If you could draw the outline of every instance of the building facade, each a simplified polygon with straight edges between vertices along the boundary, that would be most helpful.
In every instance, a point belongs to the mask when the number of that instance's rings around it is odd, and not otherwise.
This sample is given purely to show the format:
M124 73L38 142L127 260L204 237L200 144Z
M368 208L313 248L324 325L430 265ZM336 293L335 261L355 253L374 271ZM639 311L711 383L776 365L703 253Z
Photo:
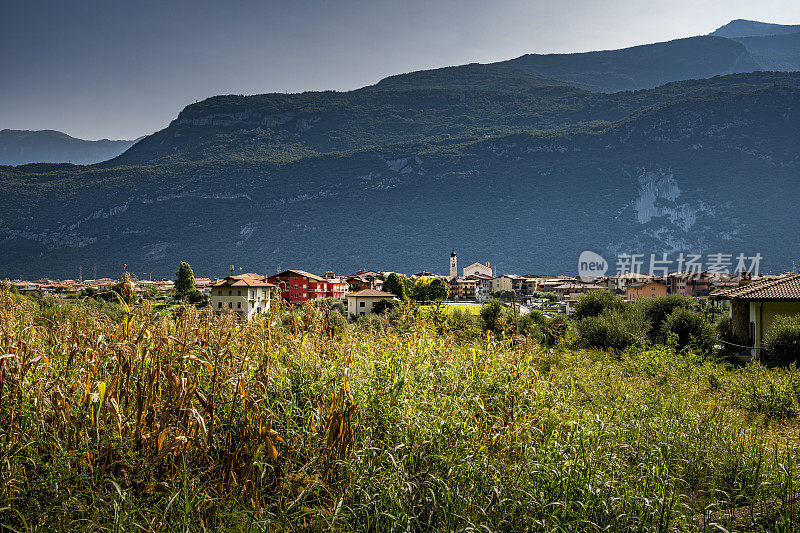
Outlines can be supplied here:
M483 263L476 262L462 269L462 273L463 277L468 277L472 275L482 275L486 276L493 277L493 271L491 267L489 262Z
M731 331L736 344L749 347L749 352L753 357L760 358L764 351L764 339L778 315L800 315L800 274L791 274L782 277L762 279L757 281L743 280L742 285L715 293L711 298L717 300L728 300L730 305Z
M347 303L348 315L357 316L363 316L372 313L374 306L380 301L385 299L392 300L397 300L394 294L373 289L365 289L360 291L353 293L347 295Z
M647 281L649 282L635 283L631 283L626 286L626 300L634 300L642 298L650 298L663 297L667 295L667 285L658 281Z
M227 312L236 313L243 320L249 320L255 316L269 311L271 305L272 291L278 288L267 281L267 277L249 273L235 276L230 276L214 282L209 285L212 310L216 313L223 313Z
M475 300L478 286L478 280L472 278L454 277L449 282L449 296L451 300L459 301L468 300Z
M289 303L302 303L310 300L321 299L330 297L343 299L348 291L348 283L346 279L336 278L327 279L301 270L288 270L269 277L268 281L279 288L282 299Z

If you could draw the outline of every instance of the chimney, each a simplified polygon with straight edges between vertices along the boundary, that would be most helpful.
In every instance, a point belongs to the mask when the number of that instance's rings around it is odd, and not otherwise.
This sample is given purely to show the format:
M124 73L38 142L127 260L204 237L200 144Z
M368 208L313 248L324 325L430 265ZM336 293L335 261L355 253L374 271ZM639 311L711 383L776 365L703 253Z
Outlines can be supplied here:
M752 275L750 272L742 271L741 273L740 271L739 286L741 286L746 285L752 281Z
M488 267L490 266L490 262L488 260L486 263L487 268Z

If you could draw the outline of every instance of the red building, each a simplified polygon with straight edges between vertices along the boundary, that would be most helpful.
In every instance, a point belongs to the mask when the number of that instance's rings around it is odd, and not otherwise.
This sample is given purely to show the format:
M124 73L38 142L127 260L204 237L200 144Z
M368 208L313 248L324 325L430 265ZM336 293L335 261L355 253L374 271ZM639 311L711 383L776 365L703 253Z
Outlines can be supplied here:
M332 297L342 299L346 296L348 285L346 281L339 278L325 278L300 270L288 270L267 278L270 283L279 287L282 299L290 303L300 303L310 300Z

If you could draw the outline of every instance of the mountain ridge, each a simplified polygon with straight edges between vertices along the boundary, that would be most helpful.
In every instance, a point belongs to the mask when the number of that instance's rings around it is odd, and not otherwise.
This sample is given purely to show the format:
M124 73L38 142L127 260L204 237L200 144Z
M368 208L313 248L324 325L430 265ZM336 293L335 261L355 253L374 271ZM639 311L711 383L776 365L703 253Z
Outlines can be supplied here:
M40 272L53 263L70 273L91 259L106 271L124 259L133 272L171 272L177 260L189 260L198 271L214 274L232 263L265 273L299 264L313 271L333 268L345 272L367 266L387 269L444 271L449 243L477 259L485 256L506 271L565 271L583 248L596 250L607 256L621 252L670 252L689 248L702 252L749 252L757 234L766 268L777 268L790 258L791 243L798 242L791 215L800 196L797 186L798 152L792 141L800 132L800 88L774 86L736 93L719 92L665 103L594 130L511 134L481 139L453 140L433 147L425 143L396 145L315 156L286 163L224 160L125 168L90 167L67 174L55 167L50 175L0 171L6 193L0 235L7 247L3 273ZM756 174L761 186L741 198L741 184ZM47 198L39 189L62 199L60 211L46 209ZM771 207L743 217L759 204ZM767 134L785 141L773 144ZM332 236L344 231L344 240Z
M742 19L736 19L717 29L708 35L731 38L744 37L772 36L776 35L796 33L800 32L800 25L787 25L771 23Z
M18 165L30 163L60 163L91 164L111 159L119 155L132 146L137 141L101 139L93 141L76 138L55 130L22 130L2 129L0 133L0 165Z
M672 81L759 70L759 66L742 44L730 39L714 36L697 36L618 49L565 54L526 54L513 59L482 65L492 69L499 75L529 77L538 84L567 85L602 92L612 92L652 88ZM390 76L378 82L374 87L381 88L413 85L413 80L423 77L425 86L447 86L447 77L455 77L463 84L461 73L476 69L475 64L471 64Z
M233 264L265 274L293 266L313 271L375 269L444 272L451 243L466 257L492 261L501 272L569 271L581 250L596 250L612 261L616 253L763 253L765 269L785 269L799 243L793 221L800 194L800 151L794 142L800 135L800 72L755 71L672 81L647 89L660 65L667 78L729 69L746 45L724 37L703 37L571 58L557 69L535 54L488 65L475 64L402 75L353 91L243 96L219 95L185 107L167 127L145 138L114 159L88 166L49 163L0 168L0 241L4 246L0 276L74 275L82 265L112 272L127 263L133 272L171 275L178 261L187 260L200 272L215 275ZM613 92L599 90L609 80L643 88ZM700 57L671 70L693 54ZM581 74L564 81L564 72Z

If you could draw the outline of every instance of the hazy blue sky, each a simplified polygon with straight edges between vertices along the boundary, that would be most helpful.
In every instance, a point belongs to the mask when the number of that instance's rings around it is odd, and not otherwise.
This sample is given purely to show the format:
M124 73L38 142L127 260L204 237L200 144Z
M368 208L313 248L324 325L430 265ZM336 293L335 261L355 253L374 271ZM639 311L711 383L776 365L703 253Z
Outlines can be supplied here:
M388 75L431 67L506 59L529 53L568 52L616 48L708 33L733 19L743 18L788 24L800 23L799 0L640 0L565 0L363 1L143 0L127 2L83 0L73 1L3 0L0 13L0 129L57 129L81 138L133 138L164 128L186 104L217 94L241 94L328 89L347 90L371 84Z

